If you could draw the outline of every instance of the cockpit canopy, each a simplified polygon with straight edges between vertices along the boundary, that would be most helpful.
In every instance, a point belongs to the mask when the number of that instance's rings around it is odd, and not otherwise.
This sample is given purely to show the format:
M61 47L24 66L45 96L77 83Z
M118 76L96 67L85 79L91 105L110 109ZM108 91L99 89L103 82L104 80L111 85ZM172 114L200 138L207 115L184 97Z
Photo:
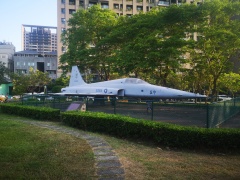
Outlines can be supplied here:
M125 83L132 84L148 84L148 83L140 79L136 78L126 78L125 81Z

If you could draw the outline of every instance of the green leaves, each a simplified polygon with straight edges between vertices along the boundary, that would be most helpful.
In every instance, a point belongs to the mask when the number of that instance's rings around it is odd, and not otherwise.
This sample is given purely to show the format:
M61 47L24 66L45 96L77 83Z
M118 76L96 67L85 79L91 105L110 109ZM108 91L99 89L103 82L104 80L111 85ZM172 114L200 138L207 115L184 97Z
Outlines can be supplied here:
M34 71L35 70L31 67L29 70L29 74L19 74L15 73L11 74L11 77L14 89L13 90L14 94L17 94L22 95L22 94L27 92L28 91L32 93L35 92L33 91L39 92L42 87L48 84L51 80L49 77L48 73L44 73L38 70Z
M6 82L6 78L5 77L8 73L9 71L7 67L4 65L6 64L1 61L0 62L0 84L1 84L5 82Z
M217 0L206 0L201 5L187 4L183 4L179 6L172 5L167 8L155 8L147 13L140 13L130 17L124 16L116 17L115 13L111 11L102 9L98 6L94 6L86 10L78 10L69 21L69 28L63 35L64 44L68 47L66 53L61 56L60 62L64 64L61 68L65 71L69 70L71 66L78 65L81 71L85 72L90 69L92 74L97 74L103 80L108 80L118 76L129 76L129 75L146 79L158 85L168 86L173 84L172 77L177 76L180 80L182 72L186 78L182 82L173 82L180 84L176 87L184 87L199 93L206 91L216 95L219 78L221 74L226 73L232 70L232 65L230 59L237 51L240 47L240 5L239 1Z
M202 6L204 12L205 20L197 24L198 28L198 32L196 32L198 36L197 40L195 43L195 48L191 50L190 56L193 64L192 68L196 69L196 80L197 76L199 76L201 72L205 71L205 77L208 81L205 86L212 95L216 96L217 94L219 78L224 73L231 71L232 64L230 60L231 56L235 54L240 47L239 40L240 38L239 33L236 32L236 27L239 27L240 23L235 21L236 20L231 20L234 14L238 14L240 11L233 8L233 4L240 8L240 3L230 3L227 1L214 0L205 2Z
M68 48L65 54L61 55L60 62L63 64L62 67L66 72L74 65L78 65L81 71L92 69L96 70L100 75L102 72L104 70L103 74L105 75L109 73L109 70L101 68L105 65L108 57L111 57L110 48L107 44L101 44L100 42L109 32L116 23L117 19L115 13L111 11L106 9L102 9L98 4L86 10L81 9L77 11L69 21L68 23L69 27L67 31L63 35L63 39L64 43Z

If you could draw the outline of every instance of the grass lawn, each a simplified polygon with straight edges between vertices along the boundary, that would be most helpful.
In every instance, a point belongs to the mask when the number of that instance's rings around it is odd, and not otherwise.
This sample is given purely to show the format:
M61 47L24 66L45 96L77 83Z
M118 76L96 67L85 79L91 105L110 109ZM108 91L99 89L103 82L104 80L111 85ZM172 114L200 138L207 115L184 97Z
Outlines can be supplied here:
M102 137L113 147L118 154L121 162L124 166L125 170L126 179L133 180L155 180L162 179L167 180L171 179L182 180L188 179L205 180L213 179L220 180L236 180L240 178L240 152L238 152L233 154L229 153L209 152L198 151L200 152L189 151L183 150L171 149L167 147L160 147L153 144L126 140L120 139L115 138L104 135L99 135Z
M21 123L15 120L27 119L20 117L0 114L0 179L84 179L93 179L94 170L93 167L94 162L92 152L89 146L83 140L50 130ZM167 147L156 146L155 144L126 140L95 133L90 134L99 136L106 140L113 148L118 155L125 170L126 180L142 180L175 179L179 180L184 179L195 179L199 180L218 179L229 180L239 179L240 175L240 153L226 153L201 151L197 152L177 149L171 149ZM62 126L62 124L54 123Z
M94 156L90 147L85 141L65 134L50 130L33 126L12 120L15 119L22 119L19 117L0 114L0 179L93 179L94 171Z

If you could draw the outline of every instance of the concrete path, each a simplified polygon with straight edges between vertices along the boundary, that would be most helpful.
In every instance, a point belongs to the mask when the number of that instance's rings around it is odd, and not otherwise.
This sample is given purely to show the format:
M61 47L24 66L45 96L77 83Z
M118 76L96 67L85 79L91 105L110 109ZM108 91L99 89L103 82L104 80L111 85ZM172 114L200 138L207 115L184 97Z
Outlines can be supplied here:
M93 151L95 159L95 163L96 173L97 179L102 180L124 180L125 178L124 168L123 167L119 160L118 156L117 155L111 147L106 141L99 137L94 136L89 133L77 129L73 129L62 126L52 123L51 124L41 121L37 121L21 120L21 122L27 123L32 125L46 128L50 129L67 134L72 135L72 136L86 140L87 142L91 147Z

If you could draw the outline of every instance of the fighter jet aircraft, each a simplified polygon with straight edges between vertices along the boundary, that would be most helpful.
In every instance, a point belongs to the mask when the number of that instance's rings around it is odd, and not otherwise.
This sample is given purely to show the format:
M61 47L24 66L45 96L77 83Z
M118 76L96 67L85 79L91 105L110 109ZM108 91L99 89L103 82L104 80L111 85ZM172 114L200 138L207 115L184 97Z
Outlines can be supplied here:
M146 98L157 99L155 98L162 99L178 99L203 98L207 96L202 95L175 89L154 85L148 83L143 80L136 78L125 78L107 81L88 84L84 82L80 73L77 66L73 66L72 69L70 81L69 86L61 89L61 93L57 93L62 95L95 96L110 96L121 97Z

